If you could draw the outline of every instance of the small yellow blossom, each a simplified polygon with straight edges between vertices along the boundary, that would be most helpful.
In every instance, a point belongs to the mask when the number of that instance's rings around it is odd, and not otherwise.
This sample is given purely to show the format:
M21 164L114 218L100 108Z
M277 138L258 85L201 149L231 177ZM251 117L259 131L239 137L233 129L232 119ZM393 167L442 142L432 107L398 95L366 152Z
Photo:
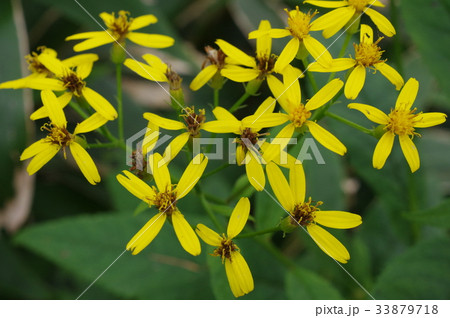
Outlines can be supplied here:
M417 108L411 109L417 95L419 87L419 83L415 78L410 78L401 91L397 99L394 109L387 115L375 107L363 104L355 103L348 104L349 108L358 110L364 114L368 119L382 126L385 132L377 143L373 156L373 167L380 170L384 165L391 152L396 134L399 138L400 146L412 172L418 171L420 164L420 159L417 149L412 140L416 136L421 137L414 128L425 128L435 126L445 122L447 115L443 113L436 112L424 113L420 112L416 114Z
M213 112L217 120L208 122L204 124L203 129L210 132L217 133L233 133L240 136L235 140L238 144L236 151L236 159L238 165L245 164L248 180L257 191L262 191L265 184L265 177L262 165L273 160L282 165L280 153L286 144L291 136L285 135L284 130L273 139L282 141L270 144L258 138L267 134L258 133L261 129L280 125L286 121L284 114L278 113L273 113L276 102L272 97L268 97L258 108L253 115L247 116L240 121L235 116L225 109L221 107L216 107ZM287 162L283 164L291 164Z
M239 297L249 293L254 289L254 284L251 272L237 245L232 241L243 229L247 221L250 210L250 202L247 197L242 197L236 205L230 217L227 229L227 234L220 235L203 224L197 224L196 232L203 241L209 245L217 247L211 255L216 256L220 256L225 266L226 273L231 291L235 297Z
M156 185L151 187L143 181L128 171L123 171L123 175L117 175L117 179L121 185L125 187L128 191L149 205L149 207L154 205L159 212L147 222L133 237L126 246L126 250L131 250L133 255L137 254L150 244L160 231L166 219L172 224L176 235L182 247L189 253L195 256L201 254L201 248L199 240L194 231L176 205L178 201L189 193L198 182L206 167L208 160L203 154L197 155L190 163L179 180L178 184L172 184L170 174L166 164L162 164L162 156L156 152L150 159L149 163L152 167L152 171Z
M284 175L278 166L273 163L269 163L267 167L267 173L270 185L274 193L281 205L290 215L282 221L282 230L289 232L300 226L304 226L312 238L322 251L334 259L342 263L346 263L350 259L350 255L344 245L328 232L317 224L332 228L343 229L354 228L362 223L361 217L356 214L340 211L321 211L318 207L322 204L321 200L314 203L311 199L305 200L306 185L303 169L298 165L294 165L290 168L289 175L289 184Z
M344 93L347 99L356 99L363 87L365 82L366 74L368 69L372 69L376 72L377 70L391 82L399 91L404 84L404 81L401 75L393 68L386 63L386 60L381 59L383 51L381 49L378 45L382 38L380 38L375 42L373 42L373 30L368 25L362 24L360 34L360 45L354 44L355 54L355 58L339 58L332 61L331 67L325 68L321 65L317 63L312 63L309 68L309 71L316 72L336 72L348 69L352 69L345 85Z
M47 131L48 135L44 138L34 143L24 150L19 160L25 160L33 157L27 168L28 173L31 175L35 173L44 165L49 161L62 149L64 154L64 158L66 158L66 148L68 147L77 164L89 183L94 184L100 182L100 176L93 160L82 146L78 143L77 134L93 131L106 123L106 119L97 112L76 126L73 134L69 133L67 129L67 121L60 105L54 93L49 90L43 90L41 93L42 102L47 109L51 122L43 125L41 129Z
M206 60L202 65L202 69L192 81L190 85L190 89L194 91L199 89L212 79L214 83L214 79L218 77L218 83L217 88L220 88L222 84L222 78L221 72L225 65L226 55L221 49L217 50L210 46L206 46L205 49L207 55ZM211 64L205 67L206 62Z
M300 11L298 5L295 10L289 11L285 9L288 15L288 27L285 29L270 29L266 31L257 30L250 33L249 35L249 39L253 39L267 34L272 38L282 38L288 36L292 36L292 39L288 42L275 63L275 69L283 70L287 65L291 63L298 53L305 50L310 53L315 60L325 67L331 66L332 58L326 47L322 45L319 41L312 37L309 33L311 31L317 31L321 29L315 27L314 22L311 22L312 18L317 14L317 11L310 13L304 13Z
M328 38L335 34L350 21L358 20L362 13L367 14L382 33L389 37L390 37L396 34L395 29L388 19L370 7L384 7L383 3L377 0L351 0L337 1L309 0L303 2L321 7L330 8L337 8L315 20L315 27L318 28L323 29L323 37Z
M79 97L77 98L83 97L87 102L97 112L108 120L112 120L117 117L117 113L113 106L102 96L90 88L86 86L85 78L88 77L91 72L94 62L89 60L77 65L75 71L70 67L67 66L55 57L48 54L41 54L38 58L39 62L54 74L54 78L37 78L29 79L26 83L27 87L32 89L43 90L48 89L54 91L67 91L59 97L61 101L65 101L65 105L71 100L72 96ZM35 119L40 116L43 117L42 113L38 116L34 114ZM37 111L43 111L43 109Z
M79 40L81 39L85 40L73 47L74 51L82 51L87 50L107 44L117 42L124 46L125 42L125 38L141 46L152 48L164 48L172 46L174 42L174 39L165 35L140 33L134 31L155 23L159 20L152 14L140 16L136 18L129 18L129 12L121 10L116 18L115 13L110 14L105 12L101 13L100 16L104 22L107 28L106 32L104 31L97 31L80 33L67 37L66 40Z
M287 71L283 79L284 85L278 80L273 80L271 89L281 106L288 114L282 114L286 120L290 122L282 131L284 135L290 138L293 134L295 129L300 129L307 127L315 139L325 147L332 151L341 155L345 154L347 150L345 146L334 136L315 122L309 119L312 115L312 111L322 106L329 101L341 90L343 83L340 79L334 79L322 88L311 98L304 105L301 101L301 93L300 86L295 73Z

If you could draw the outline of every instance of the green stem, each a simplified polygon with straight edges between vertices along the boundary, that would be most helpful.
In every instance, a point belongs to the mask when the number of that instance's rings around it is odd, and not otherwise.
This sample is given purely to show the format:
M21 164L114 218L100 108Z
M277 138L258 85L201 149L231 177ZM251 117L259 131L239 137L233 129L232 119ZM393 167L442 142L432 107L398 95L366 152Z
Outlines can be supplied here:
M346 36L344 40L343 46L342 46L340 51L338 55L338 58L342 58L343 57L345 53L349 43L353 35L347 32L346 31ZM332 72L329 77L327 82L329 82L333 79L334 79L336 72Z
M228 163L226 163L213 170L207 173L202 176L202 179L204 179L208 177L217 173L226 168L231 164Z
M72 101L70 101L69 104L75 111L76 112L84 119L88 118L89 116L80 106L79 104Z
M237 239L244 238L248 238L263 235L263 234L274 233L280 231L280 228L278 227L273 227L275 228L271 228L259 231L252 232L241 234L236 237Z
M234 112L252 95L246 92L241 96L229 110L229 112L233 113Z
M307 70L309 63L307 57L307 56L302 59L302 62L306 71L307 76L311 83L312 88L313 88L315 94L318 90L318 88L317 83L313 74L308 70Z
M214 224L219 233L225 233L224 230L224 229L217 219L209 204L209 203L206 198L204 193L200 190L200 195L199 193L201 203L206 211L209 217Z
M216 88L214 88L213 104L214 104L213 106L215 107L219 105L219 94L220 90Z
M93 143L87 144L87 147L90 148L114 148L118 146L118 142L111 142L107 143Z
M122 141L124 140L124 128L123 109L122 88L122 64L116 64L116 77L117 93L117 97L118 119L118 130L119 140Z
M357 129L367 134L372 135L373 135L373 130L368 129L355 123L340 116L333 113L327 111L325 114L327 116L335 119L349 126Z

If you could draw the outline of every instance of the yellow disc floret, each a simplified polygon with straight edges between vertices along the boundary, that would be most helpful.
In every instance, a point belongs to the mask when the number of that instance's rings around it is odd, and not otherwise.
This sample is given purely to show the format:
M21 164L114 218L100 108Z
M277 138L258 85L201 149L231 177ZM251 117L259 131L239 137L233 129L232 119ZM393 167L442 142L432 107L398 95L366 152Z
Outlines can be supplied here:
M301 40L309 34L310 28L310 22L313 17L319 12L315 11L311 14L310 12L306 13L300 12L298 5L295 10L289 11L285 9L288 15L288 25L289 25L287 29L291 32L292 36L293 36Z
M303 104L299 104L289 115L291 121L294 125L297 128L302 126L311 116L311 112L308 109L307 110Z
M114 20L110 21L112 22L107 22L106 24L108 28L113 34L117 39L117 41L122 42L120 41L124 40L128 32L128 30L133 19L128 17L130 13L126 11L122 10L118 12L118 17L115 17L114 12L113 14Z
M153 201L154 204L159 211L168 214L166 215L171 215L171 213L177 209L176 206L176 196L175 192L170 190L166 190L165 192L157 192L156 188L154 187L153 187L156 193L156 195Z
M51 123L46 123L41 127L41 131L42 131L46 130L48 133L47 138L46 136L45 141L52 144L57 145L63 148L64 158L66 158L66 147L74 140L74 136L73 135L69 133L65 127L59 127Z
M223 238L221 242L221 245L215 249L212 255L215 256L221 256L223 263L226 258L232 261L232 260L231 256L233 251L239 251L239 248L234 244L232 240L228 239L224 233L222 236Z
M362 12L365 7L369 4L370 0L348 0L349 5L354 7L355 8L357 12Z
M323 202L319 201L314 204L313 203L313 202L310 197L307 202L304 202L295 206L293 211L291 212L292 218L290 218L291 224L296 225L301 224L299 225L305 226L310 224L314 222L315 216L315 212L321 210L317 207L323 204Z
M369 67L379 63L385 62L387 60L380 60L383 52L377 44L381 41L382 37L373 43L366 43L354 44L355 54L355 60L361 65L365 67Z
M388 116L389 116L389 123L385 127L386 130L388 130L397 135L407 135L411 136L416 135L421 136L415 132L414 126L415 122L415 118L420 114L413 114L417 109L415 108L411 110L393 109Z

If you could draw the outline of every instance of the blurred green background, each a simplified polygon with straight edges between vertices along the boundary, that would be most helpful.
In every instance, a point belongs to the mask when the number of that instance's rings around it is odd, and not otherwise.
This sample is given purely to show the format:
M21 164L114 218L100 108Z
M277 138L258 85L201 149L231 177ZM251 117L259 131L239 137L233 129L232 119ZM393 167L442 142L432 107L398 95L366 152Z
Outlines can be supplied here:
M117 183L114 175L127 168L123 150L91 150L102 176L101 184L91 187L73 163L58 156L31 178L18 159L24 148L42 135L38 128L46 121L31 122L26 114L40 105L39 94L28 90L0 90L0 185L0 299L74 299L123 252L127 242L155 211L150 209L133 216L139 201ZM352 259L343 267L377 299L448 299L450 295L450 132L448 123L423 131L423 137L414 139L421 157L421 169L412 176L397 143L385 167L379 171L371 168L371 159L376 140L326 117L323 122L349 149L343 159L320 146L326 165L305 161L308 195L325 202L324 209L340 209L362 214L364 224L353 230L330 231L349 249ZM273 27L284 27L286 15L282 8L294 8L301 1L225 0L197 1L185 0L78 1L98 20L98 13L126 10L133 16L155 13L160 22L142 31L170 35L177 40L173 47L158 51L129 46L135 58L149 52L158 55L183 77L188 104L210 109L213 91L207 86L195 93L188 91L188 84L199 70L204 58L203 46L214 44L215 39L222 38L252 54L255 42L247 40L247 33L256 29L261 19L269 19ZM225 299L232 298L220 259L209 256L213 248L203 244L201 256L192 257L182 249L169 225L165 226L153 243L137 256L126 253L83 295L82 299ZM369 299L368 295L332 260L320 251L306 234L299 230L283 238L282 234L266 235L259 240L241 239L238 243L253 273L256 289L242 299ZM389 2L382 11L396 26L397 36L382 41L384 56L405 78L416 77L421 84L414 106L423 111L450 112L450 82L447 75L450 68L450 0L409 0ZM60 58L72 57L74 42L64 42L65 37L78 32L100 30L98 25L72 0L6 0L0 2L0 41L1 45L0 82L21 77L25 55L43 45L57 50ZM216 200L210 204L225 226L232 207L241 195L251 195L253 217L247 229L261 230L275 226L284 213L267 194L250 192L243 177L244 167L231 167L203 181L203 186ZM160 87L124 69L125 130L127 138L146 126L141 114L149 110L175 119L168 97ZM378 74L369 77L357 101L389 110L394 104L398 93L386 79ZM114 67L109 60L109 47L90 50L101 55L87 83L115 104ZM178 204L192 226L200 222L212 226L197 196L193 193ZM227 82L220 94L220 106L229 107L244 93L241 84ZM348 102L342 97L332 111L371 129L371 123L358 113L345 108ZM177 178L185 165L183 155L169 166ZM260 96L249 99L248 104L256 106L270 93L264 83ZM280 39L273 42L274 53L279 54L286 40ZM342 38L329 49L337 57ZM210 161L207 173L222 163ZM307 97L311 87L303 81L302 85ZM318 39L329 45L334 38L325 41L317 31ZM316 75L321 86L327 78ZM351 45L345 55L354 54ZM362 22L372 24L364 16ZM237 114L243 117L247 109ZM75 122L77 117L69 112Z

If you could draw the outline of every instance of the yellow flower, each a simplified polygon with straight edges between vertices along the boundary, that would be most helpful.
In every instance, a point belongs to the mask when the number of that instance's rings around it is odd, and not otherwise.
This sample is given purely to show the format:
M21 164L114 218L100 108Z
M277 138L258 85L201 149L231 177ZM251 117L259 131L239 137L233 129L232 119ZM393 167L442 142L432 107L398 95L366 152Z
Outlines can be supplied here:
M419 87L419 83L415 78L410 78L401 91L397 99L394 109L387 115L375 107L363 104L355 103L348 104L349 108L358 110L364 114L368 119L382 126L385 132L377 143L373 156L373 167L380 170L384 165L391 152L396 134L398 135L401 148L412 172L418 171L420 165L420 161L418 151L412 140L416 136L421 136L415 130L415 128L425 128L438 125L446 121L447 114L437 112L423 113L415 113L418 108L410 109L417 95Z
M361 217L356 214L340 211L321 211L318 207L323 203L319 201L314 204L310 197L306 202L305 199L306 185L303 170L300 165L294 165L290 168L289 175L289 184L279 167L273 163L269 163L267 167L267 173L270 185L281 206L291 215L282 221L282 229L289 232L300 226L307 227L305 228L321 250L334 259L342 263L346 263L350 258L348 251L335 237L318 225L319 224L330 228L343 229L354 228L362 223Z
M190 85L190 89L194 91L199 89L216 76L220 78L220 82L219 87L222 83L222 79L221 72L225 65L226 55L221 49L217 50L209 46L205 46L205 50L207 54L207 60L202 64L202 69L192 81ZM205 67L206 62L211 64Z
M140 33L134 31L155 23L157 22L157 18L151 14L142 16L135 18L128 18L129 12L121 10L116 18L115 13L110 14L105 12L101 13L100 16L108 29L105 31L86 32L73 35L66 38L66 40L77 40L84 39L84 41L74 46L74 51L82 51L87 50L107 44L117 42L123 45L127 39L141 46L152 48L164 48L172 46L174 42L174 39L165 35Z
M388 19L378 12L372 9L371 7L384 7L384 4L376 0L355 0L333 1L324 1L320 0L312 1L308 0L303 3L308 3L316 6L328 8L337 8L315 20L315 27L323 30L323 37L328 38L335 34L350 21L354 21L354 19L358 19L363 12L368 15L381 32L387 36L390 37L396 34L395 29Z
M66 93L59 97L62 106L67 105L73 96L79 97L83 97L93 109L108 120L112 120L117 117L117 113L113 106L103 97L98 93L87 87L84 80L92 71L93 61L84 59L84 63L77 64L75 71L63 63L58 59L48 54L41 54L38 58L39 62L54 74L54 78L37 78L29 79L26 83L26 87L39 90L66 91ZM45 117L42 113L38 115L34 114L34 119Z
M250 56L226 41L220 39L215 42L227 56L225 60L226 64L220 73L225 77L236 82L249 82L253 80L263 81L265 78L270 83L275 77L273 72L283 74L284 68L282 69L277 68L277 57L271 53L272 40L267 32L271 29L270 22L266 20L261 20L258 30L262 35L257 37L256 42L256 58ZM298 77L301 77L301 72L296 68Z
M76 126L74 133L70 134L67 130L67 122L62 109L54 93L49 90L44 90L40 93L44 105L47 109L51 122L42 126L41 130L48 130L48 136L34 143L24 150L19 160L25 160L33 157L27 168L28 173L31 175L35 173L44 165L49 161L62 149L64 154L64 158L66 158L66 147L68 147L81 171L90 184L95 184L100 182L100 176L94 162L87 152L77 141L77 134L84 133L95 130L106 123L106 119L97 113L94 114Z
M155 153L149 162L152 167L152 171L156 185L151 187L143 181L128 171L123 171L123 175L117 175L117 179L127 190L138 198L147 203L150 207L154 205L159 212L146 223L133 237L126 246L126 250L131 250L133 255L136 255L149 245L159 232L164 224L167 218L173 226L177 237L182 247L189 253L195 256L200 254L201 250L200 243L194 231L179 210L176 205L178 201L189 193L199 180L206 167L208 160L203 154L197 155L190 163L177 184L172 184L170 174L166 164L161 164L161 154Z
M272 38L282 38L288 36L294 37L288 42L275 63L275 69L283 70L295 57L298 53L305 50L311 54L313 58L325 67L331 66L332 58L327 49L318 41L309 34L309 31L317 31L321 29L315 27L315 23L310 20L317 14L317 10L313 14L300 12L298 5L295 10L289 11L285 9L288 15L288 27L285 29L270 29L266 31L257 30L250 33L249 35L249 39L254 39L267 34Z
M145 155L153 149L158 139L159 133L159 128L170 130L186 130L171 141L167 147L163 155L163 158L166 163L172 160L179 153L190 138L194 138L200 136L200 130L204 128L204 123L206 118L204 109L200 109L198 113L196 113L194 107L190 108L188 107L184 109L185 114L180 115L183 119L184 122L174 120L162 117L152 113L144 113L143 117L149 121L143 143L143 155Z
M283 134L290 138L293 134L295 129L305 129L302 127L307 127L315 139L325 147L332 151L341 155L345 154L347 150L345 146L334 136L329 132L320 126L314 121L309 120L312 114L311 111L320 107L329 101L341 90L343 83L340 79L334 79L322 88L310 99L304 105L301 101L301 93L300 86L295 73L287 71L284 76L284 85L278 80L273 80L271 89L281 106L288 114L282 114L285 118L285 120L290 122L287 126L283 128Z
M345 85L344 93L347 99L356 99L364 85L366 76L367 69L372 69L376 72L377 70L391 82L399 91L404 84L404 81L401 75L392 67L385 63L387 60L381 60L382 54L384 51L377 45L381 40L383 38L379 38L376 42L373 42L373 30L368 25L362 24L360 34L360 44L358 45L354 44L355 54L355 58L342 58L334 59L331 67L326 68L316 63L312 63L310 66L309 71L318 72L336 72L352 68L352 69Z
M209 245L217 247L211 255L216 256L221 256L222 261L225 265L226 273L231 290L235 297L239 297L249 293L254 289L254 284L251 272L237 245L232 241L243 229L247 221L250 210L250 203L247 197L242 197L236 205L230 217L227 229L227 234L220 235L203 224L197 224L196 232L201 239Z
M257 191L263 191L265 183L265 177L262 165L273 160L282 165L280 151L286 146L290 136L286 136L283 131L276 136L274 140L282 140L274 144L270 144L258 138L267 134L258 133L261 129L280 125L286 121L284 114L276 113L272 113L275 107L276 102L272 97L268 97L258 108L254 114L246 117L240 121L232 114L227 110L221 107L216 107L213 112L217 120L208 122L204 124L203 129L210 132L217 133L233 133L240 136L235 140L238 144L236 151L236 159L238 165L245 164L248 180Z

